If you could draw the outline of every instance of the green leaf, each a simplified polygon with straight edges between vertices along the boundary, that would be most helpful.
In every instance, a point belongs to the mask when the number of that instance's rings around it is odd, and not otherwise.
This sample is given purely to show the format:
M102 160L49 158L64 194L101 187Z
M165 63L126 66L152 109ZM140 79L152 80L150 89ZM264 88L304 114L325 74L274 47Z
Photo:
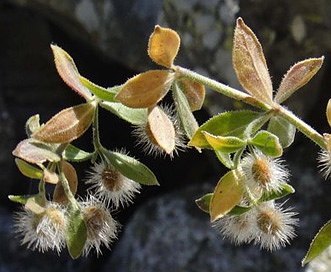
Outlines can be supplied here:
M41 179L43 175L43 171L40 169L31 165L28 163L20 159L16 158L15 161L16 164L21 173L27 177L34 179Z
M306 255L302 261L302 266L303 266L311 261L315 258L331 245L331 220L329 220L319 231L312 241L310 245L309 249Z
M240 215L251 210L252 207L248 206L245 206L237 205L227 214L232 215Z
M231 211L240 201L242 197L243 193L243 188L241 184L241 178L234 170L230 171L222 177L215 188L213 195L211 199L210 208L210 214L212 222L222 217Z
M28 199L32 197L31 195L9 195L8 197L11 201L25 205L27 203Z
M86 242L87 236L87 231L83 216L79 208L73 208L71 205L68 211L68 222L66 234L66 242L68 250L70 255L73 259L77 259L81 254L84 248Z
M232 136L222 137L224 136L216 136L204 131L201 132L205 135L205 137L212 148L218 151L225 153L233 153L241 149L246 146L246 142L236 137Z
M63 153L63 158L66 160L74 162L78 162L85 161L89 159L93 156L93 153L90 153L82 150L70 144L66 147L66 148Z
M249 124L261 116L261 113L247 110L241 111L231 111L223 113L213 117L203 124L199 128L193 136L189 144L189 145L201 148L212 148L202 132L205 131L211 134L218 136L232 136L242 138Z
M207 213L209 213L210 205L211 200L213 193L209 193L207 194L206 194L198 199L195 200L196 205L203 211Z
M217 157L223 165L230 169L233 169L234 165L234 164L229 153L219 152L221 151L215 150L214 151Z
M36 164L43 163L47 161L53 162L57 162L61 160L60 156L52 151L50 146L37 141L33 139L29 138L22 141L18 144L12 153L13 155L26 161L30 163Z
M159 185L159 184L154 174L147 166L130 156L117 152L107 151L105 154L109 160L112 165L121 173L128 178L144 185Z
M147 109L145 108L131 108L126 106L121 103L117 102L102 102L101 101L100 106L116 115L122 119L134 125L141 125L145 123L146 123L147 115Z
M194 134L197 130L199 126L191 110L191 108L187 99L185 95L181 89L179 88L178 84L175 84L173 90L173 96L175 103L180 122L183 129L187 138L191 139Z
M280 116L274 116L270 119L267 130L278 137L281 144L283 148L286 148L292 144L294 140L295 136L296 130L295 126L290 123L282 117Z
M110 101L113 102L115 96L121 88L123 86L116 86L112 88L105 88L98 85L94 83L82 76L79 76L79 78L82 84L89 89L89 91L95 95L99 98L106 101Z
M278 157L282 155L282 147L277 136L267 131L263 130L260 130L250 141L250 143L263 152L265 155L273 157Z
M285 183L279 192L274 191L266 193L265 192L259 200L260 204L262 202L279 199L284 197L290 194L291 194L295 193L295 189L290 185Z

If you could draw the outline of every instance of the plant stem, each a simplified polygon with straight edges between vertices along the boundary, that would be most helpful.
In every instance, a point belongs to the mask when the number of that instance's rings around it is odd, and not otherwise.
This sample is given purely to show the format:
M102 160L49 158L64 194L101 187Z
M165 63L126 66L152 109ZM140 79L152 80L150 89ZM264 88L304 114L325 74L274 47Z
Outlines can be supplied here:
M288 121L293 125L300 131L315 143L320 147L326 151L327 147L324 139L323 136L314 129L308 124L306 123L290 111L282 106L279 106L279 109L275 112L280 116L281 116Z
M309 138L320 147L323 149L327 149L323 136L314 129L309 125L303 121L290 111L280 105L276 104L272 106L259 101L254 98L250 95L233 88L202 75L181 67L177 66L174 68L179 77L183 76L200 83L226 96L243 102L266 111L272 110L275 115L279 115L281 116L293 125L300 131Z
M68 181L63 171L62 167L62 163L60 163L59 165L58 163L58 168L60 181L63 188L64 192L66 196L69 201L69 202L74 208L78 208L78 204L70 188L69 182Z
M200 83L224 95L229 97L243 102L262 109L266 111L270 110L273 108L271 106L257 100L248 94L233 88L217 81L204 76L197 73L188 69L181 67L177 66L176 65L175 70L179 77L183 76Z
M95 150L96 151L100 150L100 149L102 146L100 141L99 126L99 121L98 117L99 105L97 105L95 109L93 120L92 126L93 134L93 142Z

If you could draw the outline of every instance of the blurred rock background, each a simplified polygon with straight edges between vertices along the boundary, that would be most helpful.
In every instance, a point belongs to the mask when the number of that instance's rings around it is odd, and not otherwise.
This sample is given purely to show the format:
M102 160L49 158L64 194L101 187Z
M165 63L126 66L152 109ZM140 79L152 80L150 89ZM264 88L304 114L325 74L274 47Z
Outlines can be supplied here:
M154 170L162 186L157 188L145 188L134 205L116 215L123 227L119 240L110 251L105 249L102 257L93 256L72 261L64 251L61 256L32 252L20 246L13 233L12 213L19 208L7 199L7 194L22 194L33 191L35 184L20 175L16 169L11 152L19 141L24 138L24 123L29 116L39 113L43 122L63 108L83 102L80 98L65 85L56 73L49 44L55 43L70 53L82 75L104 87L122 83L135 74L155 66L149 59L146 52L148 38L156 24L173 28L181 35L182 43L176 63L204 74L240 89L233 72L231 61L231 45L235 19L240 15L254 31L262 43L270 71L276 89L283 75L291 65L300 60L310 57L326 56L325 63L318 76L289 101L289 107L321 132L330 132L324 113L327 102L330 97L331 77L330 57L331 53L331 2L327 0L276 1L266 0L152 0L69 0L65 1L43 0L1 0L0 5L0 182L0 272L11 271L138 271L246 271L263 272L284 271L326 272L331 270L330 257L328 252L309 266L301 268L300 262L313 236L326 220L331 218L329 193L331 189L330 183L323 182L316 168L317 164L315 159L318 149L306 139L299 134L296 143L287 150L284 156L292 173L292 184L298 192L286 203L299 211L301 222L297 237L290 247L275 253L263 252L253 246L236 247L223 240L210 226L207 215L199 211L193 202L196 198L211 190L225 170L209 152L199 154L192 149L173 160L147 158L135 148L130 126L105 112L101 112L104 143L110 147L124 147ZM196 115L201 124L211 115L223 110L245 106L208 91L206 107ZM90 148L89 138L76 144ZM79 167L79 173L82 177L87 164Z

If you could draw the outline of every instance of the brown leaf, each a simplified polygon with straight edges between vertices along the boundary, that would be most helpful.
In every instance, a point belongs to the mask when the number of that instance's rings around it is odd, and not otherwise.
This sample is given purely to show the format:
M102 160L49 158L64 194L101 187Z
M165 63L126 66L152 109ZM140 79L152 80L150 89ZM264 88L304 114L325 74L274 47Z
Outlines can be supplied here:
M173 64L173 62L178 52L180 45L180 38L178 34L174 30L167 28L163 28L156 24L154 31L150 37L148 45L148 54L152 60L156 63L165 67L170 68Z
M55 45L51 45L51 48L53 52L56 68L60 76L66 84L83 97L87 100L89 100L92 96L89 90L81 83L80 79L80 75L73 60L69 54L65 51L59 47Z
M69 184L70 189L73 195L75 195L77 191L78 181L78 179L76 171L74 167L69 163L65 161L62 161L62 170ZM53 195L53 201L65 205L68 203L68 199L65 194L64 189L61 183L59 181L56 186Z
M119 101L126 106L133 108L149 108L154 106L166 95L169 90L174 79L174 73L168 71L158 70L152 70L140 74L128 80L123 86L121 90L114 98Z
M241 18L238 18L236 28L235 27L233 50L233 65L239 81L244 89L251 95L258 100L264 103L271 105L272 103L272 84L263 52L262 47L252 30L245 24Z
M32 139L25 139L18 144L12 153L13 155L26 161L30 163L37 164L41 164L47 161L52 162L56 162L60 161L60 156L50 150L50 147L42 143L39 143Z
M274 100L278 103L282 103L288 98L297 90L309 82L312 77L318 72L321 67L323 63L324 57L314 58L307 59L297 63L290 68L283 78L276 95Z
M175 130L174 126L172 122L164 111L159 107L157 106L149 110L147 121L147 125L149 136L152 142L157 145L168 154L172 154L175 148Z
M95 105L91 103L85 103L76 106L70 107L61 111L50 119L46 124L42 126L39 130L32 135L33 138L43 142L50 143L64 143L73 141L79 137L88 129L91 124L94 115Z
M186 78L179 80L179 82L180 86L187 99L192 112L193 111L200 110L203 104L205 97L205 89L204 85Z

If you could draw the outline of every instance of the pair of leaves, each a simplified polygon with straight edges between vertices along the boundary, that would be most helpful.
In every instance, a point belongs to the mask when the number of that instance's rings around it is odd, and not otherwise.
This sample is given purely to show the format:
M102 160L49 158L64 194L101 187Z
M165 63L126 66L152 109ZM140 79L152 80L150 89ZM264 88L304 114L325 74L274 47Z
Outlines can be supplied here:
M279 103L283 102L293 94L297 90L309 82L312 77L316 74L321 67L324 59L324 57L307 59L297 63L290 68L283 78L276 94L273 100L272 96L273 90L272 84L264 54L260 43L254 33L244 22L241 18L238 18L234 33L233 52L232 56L233 60L233 65L239 81L243 88L253 97L259 101L271 106L273 105L273 101Z
M156 26L153 33L151 34L148 45L148 54L154 62L164 67L168 68L168 70L151 70L140 74L128 80L123 86L120 92L116 95L115 99L119 101L126 106L133 108L152 108L164 98L172 86L175 88L179 89L185 94L185 100L183 100L183 96L177 90L174 94L174 97L176 105L181 105L185 103L180 110L184 115L188 116L187 105L188 104L191 111L199 110L202 106L205 95L205 89L203 85L186 78L177 79L173 62L178 52L180 44L180 39L177 33L170 29ZM187 134L192 136L192 132L186 131ZM181 120L185 120L184 116ZM185 126L188 130L188 126Z

